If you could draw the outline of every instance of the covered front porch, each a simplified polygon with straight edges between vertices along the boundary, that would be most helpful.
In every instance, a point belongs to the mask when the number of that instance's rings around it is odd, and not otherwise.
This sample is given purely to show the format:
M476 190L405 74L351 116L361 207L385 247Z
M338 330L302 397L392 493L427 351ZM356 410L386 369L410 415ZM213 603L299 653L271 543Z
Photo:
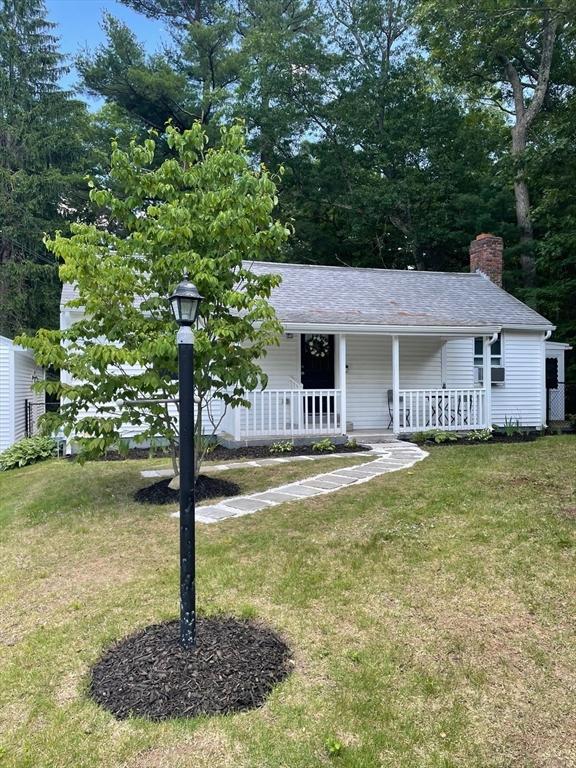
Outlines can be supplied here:
M270 350L262 364L270 380L266 388L246 395L251 406L232 409L224 418L223 431L236 442L250 442L280 440L303 440L327 437L338 438L371 435L399 435L427 430L466 431L490 427L491 346L496 335L483 329L473 329L473 333L453 330L441 333L322 333L318 331L285 332L279 347ZM482 339L482 372L480 379L474 345L478 330Z

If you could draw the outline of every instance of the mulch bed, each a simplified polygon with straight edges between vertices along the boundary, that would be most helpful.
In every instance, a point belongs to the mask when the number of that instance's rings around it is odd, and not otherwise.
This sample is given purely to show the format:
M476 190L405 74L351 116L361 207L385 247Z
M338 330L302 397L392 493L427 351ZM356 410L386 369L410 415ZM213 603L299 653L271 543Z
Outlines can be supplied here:
M447 446L470 445L487 445L497 443L522 443L535 441L540 435L536 433L524 433L517 435L507 435L500 433L493 433L492 438L486 441L472 440L465 438L460 438L456 441L448 441L441 443L437 443L433 440L427 441L423 443L419 443L420 445L440 447Z
M205 457L210 460L217 460L223 463L245 458L253 459L279 457L286 457L304 455L320 455L318 451L313 451L311 445L295 446L291 452L280 454L272 454L269 446L247 446L235 448L228 448L218 445ZM130 459L148 460L152 458L169 458L171 454L167 451L160 449L153 450L132 448L126 454L110 451L97 460L102 461L120 461ZM337 444L331 454L354 453L360 451L370 451L370 447L360 444L355 447L348 447L344 444ZM76 457L68 457L73 459Z
M151 626L121 641L108 650L92 670L89 692L95 701L119 719L135 716L156 720L243 711L261 706L275 685L287 677L293 668L290 649L278 634L263 624L231 617L197 618L197 646L187 651L179 643L179 622L175 621Z
M179 490L174 490L169 487L172 478L167 478L137 490L133 497L138 503L159 505L168 504L179 504ZM195 500L199 501L223 496L227 497L239 495L241 491L240 485L220 478L215 478L204 475L199 475L195 489Z
M272 458L276 457L283 458L288 458L292 456L308 455L312 456L325 455L329 455L370 451L370 447L358 444L356 447L348 447L344 444L339 444L334 446L334 451L323 454L313 450L311 445L294 446L292 451L286 453L272 454L270 451L270 446L247 446L236 448L225 448L224 446L218 445L205 457L210 460L216 460L225 463L239 459L248 458L253 459Z

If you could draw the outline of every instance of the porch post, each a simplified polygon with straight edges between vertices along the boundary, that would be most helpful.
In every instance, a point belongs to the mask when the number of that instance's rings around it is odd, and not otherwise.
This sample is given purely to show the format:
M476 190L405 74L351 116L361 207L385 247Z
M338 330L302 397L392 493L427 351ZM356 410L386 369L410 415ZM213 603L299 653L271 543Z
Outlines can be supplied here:
M483 339L483 382L485 397L485 428L491 428L492 424L492 416L491 397L492 393L491 378L491 347L494 337L484 336Z
M399 393L400 387L400 361L399 336L392 336L392 378L393 400L393 432L398 435L400 424L400 397Z
M346 356L347 351L346 338L345 334L339 334L338 359L338 370L339 368L338 380L340 392L340 404L341 434L345 435L347 430L347 411L346 407L347 393Z

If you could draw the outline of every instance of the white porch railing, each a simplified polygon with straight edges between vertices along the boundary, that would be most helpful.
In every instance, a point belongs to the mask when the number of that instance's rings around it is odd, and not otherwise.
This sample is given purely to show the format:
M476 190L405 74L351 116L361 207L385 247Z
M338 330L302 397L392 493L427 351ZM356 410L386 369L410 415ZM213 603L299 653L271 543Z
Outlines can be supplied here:
M248 393L245 398L251 402L251 408L237 409L235 435L236 439L247 439L259 437L286 436L336 435L343 432L342 424L341 391L337 389L267 389Z
M464 431L489 427L486 409L486 393L484 388L460 388L456 389L399 389L399 419L398 432L415 432L433 429Z

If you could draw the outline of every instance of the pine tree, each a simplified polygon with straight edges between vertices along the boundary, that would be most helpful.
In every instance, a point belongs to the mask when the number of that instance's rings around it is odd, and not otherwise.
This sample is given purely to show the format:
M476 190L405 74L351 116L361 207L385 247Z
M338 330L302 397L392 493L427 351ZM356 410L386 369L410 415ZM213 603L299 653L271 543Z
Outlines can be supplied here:
M0 0L0 333L11 336L21 331L57 325L59 287L56 264L43 245L43 235L64 228L66 215L75 214L84 202L79 192L84 156L82 137L87 126L85 107L60 88L59 81L66 70L63 55L59 52L53 24L47 21L43 0Z

